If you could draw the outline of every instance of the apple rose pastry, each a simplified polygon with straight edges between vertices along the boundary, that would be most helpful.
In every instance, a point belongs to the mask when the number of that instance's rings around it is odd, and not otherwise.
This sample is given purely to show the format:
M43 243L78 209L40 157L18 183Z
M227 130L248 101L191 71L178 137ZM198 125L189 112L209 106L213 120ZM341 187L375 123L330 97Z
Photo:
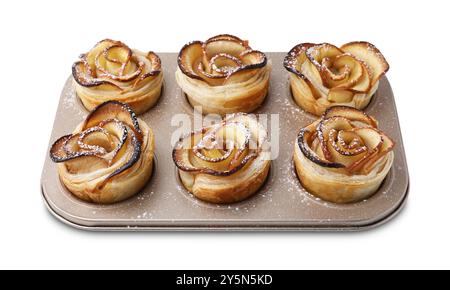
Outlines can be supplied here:
M265 129L256 119L245 114L233 114L220 123L190 133L181 138L174 148L172 157L179 170L179 176L186 189L199 199L214 203L230 203L240 201L255 193L263 184L268 174L270 166L270 153L267 148L267 133Z
M394 157L393 149L394 143L388 136L377 128L377 121L359 110L349 107L338 106L327 109L320 119L301 130L295 145L294 160L297 173L302 185L310 192L325 200L341 203L355 202L366 198L376 192L392 166Z
M163 77L160 58L153 52L144 53L137 50L131 49L122 42L107 39L97 43L88 53L80 55L80 60L73 64L72 71L77 94L86 108L91 111L97 106L108 100L113 100L128 104L137 114L141 114L150 108L156 103L160 96L163 82Z
M290 73L290 83L293 96L297 104L305 110L316 115L321 115L327 108L337 105L343 105L363 109L367 106L378 87L379 79L388 71L389 66L382 54L374 45L366 42L352 42L339 47L327 43L319 44L303 43L296 46L289 52L284 61L284 66Z
M176 73L176 79L179 85L185 93L192 106L201 106L204 113L212 113L223 114L241 112L250 112L256 109L264 100L268 92L269 80L271 65L264 53L251 49L247 42L231 35L219 35L209 39L205 42L194 41L185 45L181 50L178 57L178 69Z
M50 158L58 164L58 171L61 180L68 190L81 199L97 203L111 203L123 200L135 194L146 184L152 173L154 149L154 137L151 128L143 121L137 118L132 110L125 104L114 101L108 101L95 108L82 123L77 126L73 133L59 138L52 146L50 150Z

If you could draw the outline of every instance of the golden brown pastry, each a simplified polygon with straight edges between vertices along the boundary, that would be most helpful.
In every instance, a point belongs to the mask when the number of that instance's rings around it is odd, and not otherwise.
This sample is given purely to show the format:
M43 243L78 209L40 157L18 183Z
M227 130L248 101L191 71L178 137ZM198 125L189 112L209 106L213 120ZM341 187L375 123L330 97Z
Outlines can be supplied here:
M267 133L265 129L256 119L242 113L229 116L222 122L191 133L181 138L173 150L173 159L179 170L180 179L187 190L199 199L214 203L228 203L240 201L255 193L263 184L268 174L271 162L267 144Z
M137 50L131 49L122 42L106 39L96 44L89 52L80 56L80 60L73 64L72 71L77 94L86 108L90 111L100 104L109 100L119 101L128 104L137 114L141 114L150 108L156 103L160 96L163 82L163 77L160 58L153 52L144 53Z
M51 159L58 164L58 171L61 180L68 190L81 199L97 203L111 203L123 200L135 194L146 184L152 173L154 149L154 138L151 128L143 121L137 118L132 110L125 104L114 101L108 101L95 108L82 123L77 126L73 133L59 138L52 146L50 152Z
M251 49L247 42L231 35L217 35L204 42L194 41L187 44L181 49L178 58L178 69L176 73L176 80L193 106L201 106L204 114L215 113L223 115L229 113L244 112L248 113L256 109L264 100L268 92L271 64L264 53Z
M389 66L382 54L374 45L366 42L352 42L344 45L339 48L331 44L325 43L321 44L303 43L293 47L284 60L284 66L290 73L290 83L293 96L298 105L308 112L320 116L329 106L342 105L363 109L367 106L378 87L380 78L388 71Z
M363 112L354 108L342 106L337 106L328 109L320 119L301 130L295 145L294 156L295 165L298 176L305 189L325 200L340 203L355 202L366 198L375 193L391 168L394 158L393 148L395 143L384 133L377 128L377 121Z

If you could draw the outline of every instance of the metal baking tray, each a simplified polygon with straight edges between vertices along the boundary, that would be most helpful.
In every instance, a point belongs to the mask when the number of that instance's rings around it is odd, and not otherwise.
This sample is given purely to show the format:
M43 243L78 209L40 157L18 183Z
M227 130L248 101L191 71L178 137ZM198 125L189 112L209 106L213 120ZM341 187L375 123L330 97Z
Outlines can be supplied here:
M279 138L280 150L279 157L273 161L270 173L265 184L253 197L238 203L226 205L216 205L200 201L186 191L179 180L177 171L171 157L171 134L177 127L171 127L171 119L174 114L185 113L192 115L193 110L175 80L174 74L177 66L177 53L160 53L165 79L163 94L156 106L139 117L144 120L151 126L155 134L155 170L147 186L137 195L125 201L111 205L97 205L82 201L71 195L59 180L56 165L46 155L41 181L41 187L44 200L51 213L61 221L77 228L89 230L127 231L152 230L182 230L259 231L264 230L323 231L344 230L352 231L372 228L386 222L396 215L404 206L409 188L409 177L400 128L393 94L386 76L381 79L378 91L365 111L379 120L381 129L396 141L394 164L386 179L376 194L368 199L357 203L340 205L327 202L310 195L301 185L297 178L292 160L294 143L299 130L317 118L305 112L296 105L291 95L287 72L283 66L284 53L267 53L273 65L270 83L270 91L265 102L255 113L279 114L280 126ZM55 119L49 147L59 136L70 133L88 113L76 96L70 76L64 87Z

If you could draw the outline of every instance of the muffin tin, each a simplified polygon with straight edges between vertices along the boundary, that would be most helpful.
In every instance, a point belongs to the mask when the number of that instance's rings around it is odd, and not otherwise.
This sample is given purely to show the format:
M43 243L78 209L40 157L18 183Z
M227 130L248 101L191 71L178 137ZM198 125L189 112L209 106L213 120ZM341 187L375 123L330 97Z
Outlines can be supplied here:
M296 175L292 159L294 144L299 130L318 118L305 112L296 105L291 95L288 78L288 73L283 66L284 53L266 53L273 65L269 94L261 107L253 113L279 114L279 157L274 160L266 183L253 197L238 203L226 205L217 205L200 201L186 191L179 180L177 171L171 157L172 148L171 142L172 134L179 127L170 125L173 114L185 113L193 119L193 110L175 80L174 74L177 67L177 53L158 53L162 61L165 81L162 95L156 106L144 114L139 116L151 126L155 134L155 168L152 178L144 189L137 195L125 201L111 205L100 205L84 202L73 196L62 184L59 179L56 166L50 159L47 153L41 180L41 187L44 201L51 213L60 220L74 227L89 230L126 230L130 231L149 230L244 230L248 231L269 230L330 230L358 230L371 228L384 223L396 215L404 205L408 194L409 180L406 160L393 93L386 76L380 80L379 88L368 107L364 111L373 116L380 122L380 128L396 141L394 165L377 193L369 199L353 204L334 204L316 198L303 189ZM62 92L50 140L50 145L60 136L69 133L88 113L76 96L70 76Z

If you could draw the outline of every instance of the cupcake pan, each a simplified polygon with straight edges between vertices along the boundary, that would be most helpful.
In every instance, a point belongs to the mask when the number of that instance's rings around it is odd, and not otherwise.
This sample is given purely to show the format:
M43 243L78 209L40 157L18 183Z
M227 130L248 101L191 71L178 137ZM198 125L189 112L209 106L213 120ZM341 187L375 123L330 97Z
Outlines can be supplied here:
M144 189L137 195L125 201L111 205L97 205L82 201L71 195L59 180L56 166L50 159L47 152L41 182L41 188L45 203L52 214L60 220L74 227L89 230L125 230L129 231L150 230L227 230L238 231L279 230L308 231L321 230L360 230L374 227L384 223L396 215L402 208L406 200L409 184L409 179L404 150L393 93L386 77L381 78L379 88L365 112L379 120L381 129L396 141L394 165L378 192L369 199L353 204L338 205L321 200L307 193L298 180L294 168L292 157L295 139L300 129L315 120L315 116L308 114L297 106L291 96L287 72L282 65L285 53L267 53L273 64L270 85L270 91L265 103L254 113L279 114L279 157L272 162L271 171L265 184L253 197L238 203L226 205L218 205L202 202L187 192L181 184L171 156L171 136L178 126L170 126L173 114L186 113L192 118L193 110L175 80L174 73L177 66L177 53L160 53L165 79L163 94L155 107L139 117L146 121L152 128L155 134L155 168L152 178ZM76 96L70 76L62 92L50 140L50 145L59 137L69 133L81 122L88 113ZM269 130L273 130L269 123Z

